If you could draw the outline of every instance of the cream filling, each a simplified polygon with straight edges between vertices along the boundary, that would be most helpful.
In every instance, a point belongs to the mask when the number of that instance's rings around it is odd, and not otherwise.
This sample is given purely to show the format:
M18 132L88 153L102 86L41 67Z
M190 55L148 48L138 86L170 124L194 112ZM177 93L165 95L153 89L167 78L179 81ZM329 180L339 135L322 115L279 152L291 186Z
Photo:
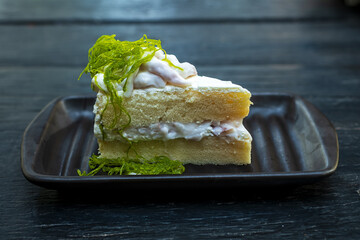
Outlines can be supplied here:
M121 134L130 141L138 141L161 140L165 141L174 139L183 138L189 140L193 140L200 141L202 138L210 136L223 137L227 140L234 141L232 140L251 142L252 140L251 136L243 125L242 120L237 121L225 121L221 122L207 121L200 123L182 123L178 122L166 123L155 123L145 127L130 127L125 129ZM115 131L104 129L107 141L120 140L124 139ZM102 138L102 133L98 124L96 121L94 128L95 135L99 138Z

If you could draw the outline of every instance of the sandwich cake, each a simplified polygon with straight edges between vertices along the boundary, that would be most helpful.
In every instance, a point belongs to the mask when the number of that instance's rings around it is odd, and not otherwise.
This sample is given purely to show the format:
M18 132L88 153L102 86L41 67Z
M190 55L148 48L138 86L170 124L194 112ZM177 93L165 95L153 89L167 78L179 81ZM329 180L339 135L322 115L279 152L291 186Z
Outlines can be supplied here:
M98 93L94 107L95 120L94 125L94 133L98 141L99 149L99 156L94 155L90 160L90 166L93 170L90 175L94 174L101 170L110 174L161 174L182 173L184 169L183 164L194 164L198 165L211 164L221 165L230 164L242 165L251 163L251 136L243 125L243 120L249 113L251 93L244 88L231 82L203 76L198 76L196 68L188 62L180 63L176 56L168 54L162 49L160 40L148 39L145 34L141 39L133 42L116 40L114 35L104 35L97 40L95 44L89 51L89 63L82 73L90 73L92 78L92 88ZM79 172L80 176L87 173Z

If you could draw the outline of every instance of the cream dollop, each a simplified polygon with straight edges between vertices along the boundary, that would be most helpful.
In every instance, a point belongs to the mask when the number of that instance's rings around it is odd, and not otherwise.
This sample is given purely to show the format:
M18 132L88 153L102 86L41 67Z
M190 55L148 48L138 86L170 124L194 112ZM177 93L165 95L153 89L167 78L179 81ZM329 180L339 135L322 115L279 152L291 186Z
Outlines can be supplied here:
M151 61L144 63L140 68L140 73L145 72L147 72L153 75L155 75L153 78L148 78L151 79L156 79L156 75L157 76L165 82L163 83L177 86L188 86L192 84L184 78L176 71L172 68L170 66L167 62L161 60L155 57L153 57ZM154 85L151 81L146 83L149 83L147 84L141 84L139 83L144 83L140 77L139 79L139 74L138 74L134 81L134 85L140 86L138 87L141 88L147 88ZM148 84L150 83L151 85Z
M130 97L132 93L133 89L162 88L163 88L167 85L171 85L175 86L184 87L192 85L192 83L187 78L198 75L197 74L196 68L191 64L187 62L181 63L178 60L175 55L167 55L167 59L175 66L182 68L182 70L178 68L171 66L168 62L164 61L165 55L162 51L158 50L155 54L153 58L148 62L142 64L138 70L127 79L124 81L115 85L114 88L119 91L123 91L124 85L126 82L126 90L124 93L124 97ZM95 91L100 91L109 92L104 81L104 73L98 73L93 77L92 82L93 87Z
M159 76L146 71L144 71L139 73L135 79L134 84L134 89L143 89L151 87L154 88L163 88L166 86L166 82Z
M230 81L224 81L214 78L203 76L198 76L196 69L193 65L187 62L181 63L178 60L175 55L168 54L167 59L174 65L173 67L167 62L162 60L165 58L165 54L161 51L157 51L151 60L141 65L139 69L126 80L116 84L114 86L118 93L126 97L131 97L133 90L156 91L162 89L172 88L176 87L185 88L189 87L203 91L223 88L223 89L227 88L232 89L236 88L242 91L247 91L240 86L235 84ZM92 80L92 84L95 91L109 92L104 82L104 74L100 73L94 76ZM179 66L182 70L176 67L175 66Z

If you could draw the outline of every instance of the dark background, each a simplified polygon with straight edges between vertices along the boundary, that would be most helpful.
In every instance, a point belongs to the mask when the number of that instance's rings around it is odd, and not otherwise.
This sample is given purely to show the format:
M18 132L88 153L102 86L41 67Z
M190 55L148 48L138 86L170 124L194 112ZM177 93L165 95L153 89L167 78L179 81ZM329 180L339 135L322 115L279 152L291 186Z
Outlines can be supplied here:
M360 239L360 96L360 7L351 7L338 0L284 0L168 1L162 0L110 1L0 0L0 119L1 149L0 162L0 239L9 239L203 239ZM177 55L180 61L188 61L197 66L199 74L216 77L240 84L253 92L286 92L300 95L318 107L334 124L339 137L340 150L339 165L335 174L324 180L313 184L290 188L252 189L206 189L195 192L183 191L117 191L82 193L65 193L45 189L31 184L22 175L20 165L20 147L22 135L27 125L48 102L59 96L80 95L92 95L88 75L77 82L77 77L87 63L87 52L99 36L106 34L116 34L120 40L137 40L145 33L151 38L161 39L167 52Z

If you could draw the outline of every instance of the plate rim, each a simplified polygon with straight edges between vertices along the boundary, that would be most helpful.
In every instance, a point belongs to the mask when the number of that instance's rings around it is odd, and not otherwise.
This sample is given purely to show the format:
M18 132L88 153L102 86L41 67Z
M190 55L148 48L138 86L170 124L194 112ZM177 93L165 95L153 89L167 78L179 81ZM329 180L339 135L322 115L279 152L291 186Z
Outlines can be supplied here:
M78 95L58 97L54 99L44 106L38 114L30 121L23 134L21 144L21 169L24 176L30 182L40 186L53 189L70 188L77 188L77 184L83 185L90 183L104 184L107 183L139 183L155 181L158 183L172 183L182 181L216 181L241 180L245 183L253 182L271 179L279 180L284 179L293 180L301 178L305 180L310 179L315 180L330 176L336 171L339 161L339 145L338 136L335 127L331 122L317 107L301 96L289 93L269 92L262 92L258 93L254 92L252 96L286 96L303 102L311 113L315 112L327 125L330 129L336 143L336 157L329 166L319 170L309 171L267 172L255 172L227 173L199 173L195 175L143 175L129 176L121 175L75 176L62 176L37 173L31 166L35 159L36 152L30 157L26 155L28 138L30 133L41 118L47 119L41 133L37 133L41 136L45 130L48 121L55 106L58 102L70 99L95 99L94 95ZM75 184L68 187L69 183ZM316 123L315 119L311 119Z

